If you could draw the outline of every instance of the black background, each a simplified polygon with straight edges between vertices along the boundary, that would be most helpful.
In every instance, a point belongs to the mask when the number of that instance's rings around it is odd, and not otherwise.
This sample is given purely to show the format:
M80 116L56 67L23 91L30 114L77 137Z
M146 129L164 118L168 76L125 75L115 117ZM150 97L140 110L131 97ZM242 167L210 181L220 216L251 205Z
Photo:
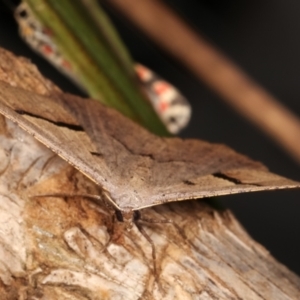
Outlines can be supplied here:
M197 30L209 41L222 51L242 68L254 79L269 91L300 117L300 0L293 0L167 0L171 5ZM135 60L148 66L180 89L193 105L193 117L189 127L182 133L182 137L195 137L213 142L224 143L254 159L264 162L272 171L296 180L300 180L300 166L269 138L229 107L213 92L195 78L190 73L159 50L137 32L120 17L110 11L110 13ZM300 245L299 241L300 225L300 191L286 191L264 192L223 197L219 199L224 206L230 208L250 234L270 251L273 256L300 275ZM78 92L71 84L39 57L33 53L17 35L17 27L9 11L0 0L0 45L18 55L30 57L43 73L64 89L78 94Z

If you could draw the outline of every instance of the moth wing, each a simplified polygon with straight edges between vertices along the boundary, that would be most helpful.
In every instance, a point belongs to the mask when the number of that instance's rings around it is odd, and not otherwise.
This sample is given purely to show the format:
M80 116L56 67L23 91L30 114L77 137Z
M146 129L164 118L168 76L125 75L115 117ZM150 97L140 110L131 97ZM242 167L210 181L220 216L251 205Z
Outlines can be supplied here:
M63 107L63 103L57 99L46 97L7 85L6 83L0 82L0 113L17 124L50 149L106 190L113 189L114 183L108 178L113 178L110 168L106 164L104 159L98 153L94 144L77 121L68 110Z
M118 179L119 196L114 199L120 208L129 208L135 210L168 202L255 191L281 189L299 187L300 183L285 178L272 173L262 164L236 152L225 145L208 143L204 141L191 139L183 140L179 138L162 138L154 135L112 109L104 109L95 101L89 101L83 102L80 98L69 95L62 95L64 99L80 123L94 142L99 152L102 150L103 155L114 170L114 177Z

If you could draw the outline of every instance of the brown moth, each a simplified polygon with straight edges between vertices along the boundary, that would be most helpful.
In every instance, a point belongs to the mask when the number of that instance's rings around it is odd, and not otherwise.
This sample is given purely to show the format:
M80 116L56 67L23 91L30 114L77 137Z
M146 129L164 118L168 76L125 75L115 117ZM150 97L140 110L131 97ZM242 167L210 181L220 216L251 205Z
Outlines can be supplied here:
M212 144L204 141L187 139L157 137L117 112L95 101L61 93L54 97L44 97L0 82L0 113L17 124L92 180L102 188L103 194L119 212L133 215L134 211L168 202L256 191L299 187L300 183L284 178L269 172L265 166L237 153L228 147L220 144Z

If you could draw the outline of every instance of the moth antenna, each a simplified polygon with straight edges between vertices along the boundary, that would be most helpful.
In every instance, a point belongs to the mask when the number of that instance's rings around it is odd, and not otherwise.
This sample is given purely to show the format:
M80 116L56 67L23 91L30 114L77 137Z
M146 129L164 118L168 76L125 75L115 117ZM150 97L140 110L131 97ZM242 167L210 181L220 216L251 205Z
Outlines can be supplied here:
M94 200L102 200L102 197L98 195L90 194L76 194L58 193L55 193L51 194L42 194L30 196L30 198L48 197L68 197L73 198L78 197L82 197Z
M30 196L30 198L34 198L51 197L60 197L64 198L66 197L71 198L75 198L80 197L85 198L90 200L96 204L99 204L99 202L103 203L105 206L111 209L112 209L112 205L103 197L98 195L92 194L76 194L58 193L54 193L52 194L43 194Z

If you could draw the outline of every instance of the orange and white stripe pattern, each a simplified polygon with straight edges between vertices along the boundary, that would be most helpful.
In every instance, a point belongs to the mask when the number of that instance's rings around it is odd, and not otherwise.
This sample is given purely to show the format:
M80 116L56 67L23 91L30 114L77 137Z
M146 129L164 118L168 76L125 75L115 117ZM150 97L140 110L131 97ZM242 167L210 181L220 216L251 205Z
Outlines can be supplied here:
M143 86L154 108L167 128L170 133L176 134L186 127L191 117L191 107L186 99L175 87L159 77L159 76L141 64L135 63L135 69L140 81L143 83Z
M81 85L72 71L72 66L61 54L53 41L51 31L43 27L41 23L36 19L26 3L22 2L16 9L14 13L15 18L19 26L19 31L20 35L23 39L32 49L43 57L47 60L53 65L61 72L68 77L78 85Z

